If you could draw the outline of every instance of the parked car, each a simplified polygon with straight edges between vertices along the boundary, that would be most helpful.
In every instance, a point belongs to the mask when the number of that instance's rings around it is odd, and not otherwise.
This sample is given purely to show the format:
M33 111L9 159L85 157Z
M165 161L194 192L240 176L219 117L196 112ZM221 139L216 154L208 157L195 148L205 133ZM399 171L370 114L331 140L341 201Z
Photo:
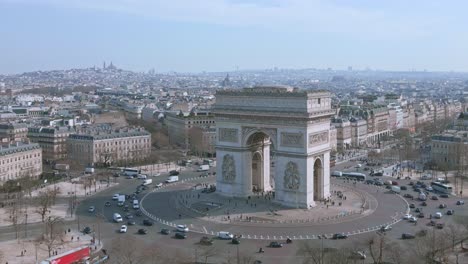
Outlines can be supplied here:
M406 233L403 233L401 238L404 239L413 239L416 237L412 234Z
M174 236L176 239L185 239L187 238L187 234L182 232L176 232Z
M153 224L154 223L150 220L147 219L143 220L143 225L148 226L152 226Z
M333 239L346 239L348 236L346 234L342 233L337 233L333 235Z
M88 208L88 212L92 213L95 212L95 206L91 206Z
M400 186L400 189L403 190L407 190L407 187L405 186Z
M122 225L120 229L120 233L126 233L127 231L127 226L126 225Z
M446 214L449 215L453 215L454 214L454 210L450 209L449 209Z
M177 225L176 227L177 231L182 232L188 232L189 230L189 228L185 225Z
M90 234L92 231L90 227L86 227L83 229L83 233L86 234Z
M458 200L456 203L456 205L464 205L464 201L462 200Z
M274 248L279 248L283 247L282 243L281 243L274 241L272 242L270 242L269 247Z
M164 228L160 230L160 233L164 235L169 235L170 234L170 230L165 228Z
M146 234L149 232L145 229L139 229L138 232L138 234Z

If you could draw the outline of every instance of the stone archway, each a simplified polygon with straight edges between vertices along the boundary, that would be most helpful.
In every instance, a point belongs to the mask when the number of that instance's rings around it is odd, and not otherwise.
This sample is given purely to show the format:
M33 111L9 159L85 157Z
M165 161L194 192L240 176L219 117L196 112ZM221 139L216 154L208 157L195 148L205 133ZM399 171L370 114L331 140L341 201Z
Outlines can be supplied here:
M329 137L330 117L335 113L331 107L330 93L325 91L308 91L290 87L280 87L259 87L230 90L221 90L216 93L216 102L213 109L217 130L216 154L217 158L217 192L229 196L246 197L252 195L255 186L255 190L270 191L274 187L274 201L287 206L306 208L314 206L316 201L329 195L329 177L330 143ZM316 156L321 156L317 164Z
M317 158L314 163L313 170L313 179L314 201L318 201L324 198L322 193L323 185L323 170L322 161L318 158Z

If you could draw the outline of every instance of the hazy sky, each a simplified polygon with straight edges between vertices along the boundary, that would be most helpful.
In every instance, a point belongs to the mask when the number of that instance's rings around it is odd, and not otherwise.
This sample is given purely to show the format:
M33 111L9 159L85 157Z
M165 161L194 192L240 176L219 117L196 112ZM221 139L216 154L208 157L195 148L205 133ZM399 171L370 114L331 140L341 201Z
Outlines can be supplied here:
M0 73L14 73L26 71L101 66L104 60L126 69L145 71L153 67L157 72L176 71L227 71L236 69L282 68L345 68L350 65L357 69L368 67L375 69L400 70L419 69L468 71L468 1L405 0L173 0L0 0Z

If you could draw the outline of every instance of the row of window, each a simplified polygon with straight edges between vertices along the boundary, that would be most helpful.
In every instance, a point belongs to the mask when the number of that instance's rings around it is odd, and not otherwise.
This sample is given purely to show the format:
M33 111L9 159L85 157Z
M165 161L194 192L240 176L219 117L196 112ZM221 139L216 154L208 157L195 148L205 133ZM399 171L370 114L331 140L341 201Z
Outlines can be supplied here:
M32 154L27 154L20 157L18 157L2 159L1 163L2 165L16 162L22 160L32 159L33 158L40 157L40 155L39 153L36 153Z

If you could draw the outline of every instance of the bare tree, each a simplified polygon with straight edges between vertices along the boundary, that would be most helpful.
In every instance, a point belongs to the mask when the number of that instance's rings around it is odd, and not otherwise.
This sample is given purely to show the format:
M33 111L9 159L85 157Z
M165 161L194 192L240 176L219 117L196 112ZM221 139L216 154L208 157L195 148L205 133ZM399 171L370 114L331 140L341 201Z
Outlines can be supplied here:
M8 217L7 221L11 223L15 231L15 238L18 240L21 227L20 223L21 224L25 215L23 210L22 209L22 202L21 204L22 199L18 197L12 201L10 206L7 209L9 219Z
M385 233L378 233L372 237L368 242L368 245L369 253L375 264L379 264L383 263L385 247L387 242L386 240Z
M143 244L141 240L137 239L132 236L127 235L123 235L118 237L117 239L113 239L111 244L112 262L118 264L137 264L144 263L145 256L143 254Z
M427 263L433 263L437 261L441 263L446 263L447 257L448 257L447 252L447 248L450 248L450 243L446 237L445 234L437 232L433 227L427 234L426 236L420 237L416 239L416 244L415 251L417 255Z
M37 213L41 216L41 220L43 223L49 211L49 209L53 202L54 196L56 195L56 191L49 189L47 189L44 191L39 192L39 194L37 198L38 208L34 211Z
M46 246L48 251L49 257L52 255L52 251L56 249L59 246L63 244L64 232L65 231L64 226L63 219L59 217L50 216L46 219L45 224L45 231L42 236L42 240L41 242Z
M213 246L205 247L199 246L201 247L198 247L200 254L199 252L200 257L201 257L204 259L204 263L206 264L208 263L208 259L217 255L218 251L217 253L218 249L217 248Z

